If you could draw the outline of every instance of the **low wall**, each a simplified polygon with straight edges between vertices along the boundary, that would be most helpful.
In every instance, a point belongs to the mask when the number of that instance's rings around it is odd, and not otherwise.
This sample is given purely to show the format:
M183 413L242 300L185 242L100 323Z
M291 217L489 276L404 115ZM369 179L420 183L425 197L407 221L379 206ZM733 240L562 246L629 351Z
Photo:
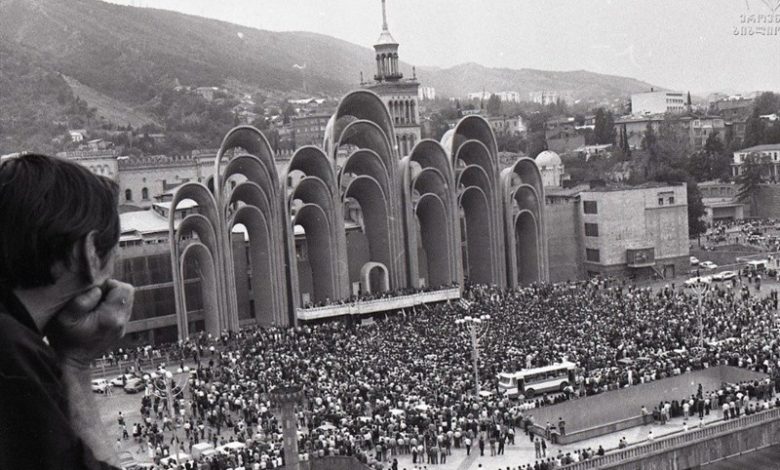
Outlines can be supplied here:
M567 470L611 469L618 470L673 470L697 468L703 465L754 450L774 445L780 444L780 407L720 423L673 436L620 450L603 456L562 467Z
M574 442L610 433L642 424L641 409L643 405L650 412L663 400L678 400L696 393L698 385L702 383L703 391L707 392L719 388L723 382L732 383L764 379L766 375L740 368L722 365L633 386L530 410L526 414L534 417L534 422L537 426L534 430L539 434L543 434L546 422L556 425L560 416L566 421L567 442Z

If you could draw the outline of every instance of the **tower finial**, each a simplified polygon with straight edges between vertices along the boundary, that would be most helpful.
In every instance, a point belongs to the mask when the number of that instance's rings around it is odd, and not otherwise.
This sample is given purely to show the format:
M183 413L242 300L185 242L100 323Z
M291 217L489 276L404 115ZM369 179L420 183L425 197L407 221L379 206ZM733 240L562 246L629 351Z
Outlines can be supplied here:
M387 19L386 14L386 0L381 0L382 5L382 9L383 27L382 25L383 31L388 31Z

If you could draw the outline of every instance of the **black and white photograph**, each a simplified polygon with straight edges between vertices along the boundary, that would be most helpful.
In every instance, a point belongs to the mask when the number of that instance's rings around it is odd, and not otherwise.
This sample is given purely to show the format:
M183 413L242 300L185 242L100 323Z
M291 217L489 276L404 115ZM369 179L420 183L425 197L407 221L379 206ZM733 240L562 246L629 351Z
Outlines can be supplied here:
M0 470L780 470L780 0L0 0Z

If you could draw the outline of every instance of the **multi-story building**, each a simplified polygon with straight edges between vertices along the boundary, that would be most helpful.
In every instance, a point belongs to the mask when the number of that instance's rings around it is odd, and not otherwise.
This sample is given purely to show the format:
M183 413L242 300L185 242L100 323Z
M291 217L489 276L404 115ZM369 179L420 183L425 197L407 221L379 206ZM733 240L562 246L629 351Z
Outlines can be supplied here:
M516 116L500 116L488 117L486 118L494 132L497 134L521 134L526 131L526 127L522 117L518 115Z
M325 129L332 114L315 114L313 115L292 117L291 120L294 144L295 148L301 147L307 145L321 146L325 135Z
M741 119L747 117L753 109L753 99L747 99L740 97L732 99L723 99L715 101L710 104L710 110L714 113L719 115L728 120Z
M398 50L399 45L389 32L387 21L385 0L382 4L383 25L381 35L374 47L376 55L376 63L377 69L373 83L362 85L380 96L387 106L394 121L395 131L399 153L402 157L408 155L416 143L421 140L421 132L418 97L419 93L419 83L414 75L411 79L405 79L400 69Z
M684 113L687 109L686 96L683 92L661 91L650 91L652 92L633 94L631 96L631 107L632 113L640 115L647 114Z
M431 100L435 100L436 96L436 92L434 87L426 86L420 86L418 92L418 100L421 101Z
M780 144L764 144L742 149L733 153L732 170L732 176L740 176L744 171L744 165L749 156L754 156L756 162L764 167L762 172L768 180L776 181L780 181Z
M707 140L711 135L716 134L722 143L725 138L726 128L726 124L723 118L711 116L705 116L703 117L696 117L690 120L688 128L691 146L693 150L700 150L704 147Z
M654 272L663 277L673 277L686 271L689 264L687 192L684 184L674 186L649 184L638 187L626 188L605 188L585 190L579 193L580 211L584 237L584 267L587 275L648 275Z
M529 92L529 97L530 101L545 106L558 103L559 102L569 103L573 102L573 92L569 90L544 90L540 91Z

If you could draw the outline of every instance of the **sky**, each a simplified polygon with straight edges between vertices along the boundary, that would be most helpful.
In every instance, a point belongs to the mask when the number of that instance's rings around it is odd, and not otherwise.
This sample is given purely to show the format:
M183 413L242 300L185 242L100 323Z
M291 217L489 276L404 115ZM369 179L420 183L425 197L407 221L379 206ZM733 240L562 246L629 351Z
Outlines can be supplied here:
M528 68L547 70L583 70L632 77L663 87L701 94L718 91L734 93L761 90L780 91L780 0L387 0L388 29L400 44L399 53L402 60L413 65L448 67L467 62L475 62L489 67ZM147 0L109 0L113 3L177 11L271 31L309 31L329 35L368 47L372 46L381 31L381 0ZM776 15L776 35L739 34L742 27L770 27L769 23L747 24L742 22L747 14L765 21L769 13Z

